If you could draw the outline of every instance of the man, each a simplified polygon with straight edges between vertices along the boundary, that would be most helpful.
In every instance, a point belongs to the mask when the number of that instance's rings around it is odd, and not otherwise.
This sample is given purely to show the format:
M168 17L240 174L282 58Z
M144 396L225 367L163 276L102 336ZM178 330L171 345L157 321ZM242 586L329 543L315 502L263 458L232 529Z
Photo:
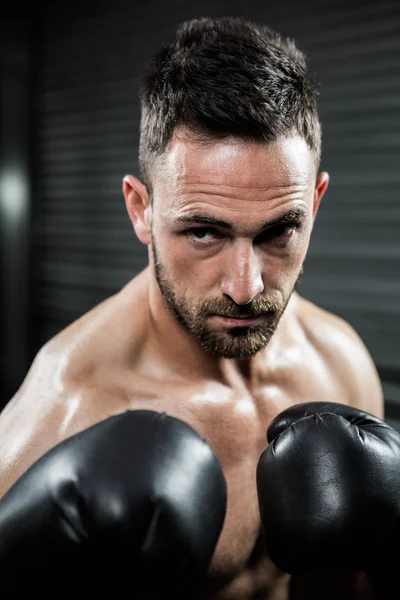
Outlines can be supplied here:
M143 182L128 174L122 182L127 211L138 239L149 249L149 266L123 288L55 336L38 353L19 391L6 407L0 419L0 495L4 495L34 462L65 439L128 409L164 412L191 425L211 446L222 466L228 489L226 517L209 569L206 596L221 599L288 598L289 577L271 563L263 548L255 475L257 462L267 446L265 432L275 416L294 404L317 401L339 402L383 417L383 398L379 378L368 351L350 325L301 297L295 289L301 276L317 211L328 186L328 173L319 171L321 135L314 90L304 57L292 42L265 27L238 19L198 19L181 25L172 44L159 51L143 83L140 158ZM363 577L355 571L340 580L340 596L368 597ZM318 582L318 591L325 599L335 580ZM305 594L309 583L304 580L301 594Z

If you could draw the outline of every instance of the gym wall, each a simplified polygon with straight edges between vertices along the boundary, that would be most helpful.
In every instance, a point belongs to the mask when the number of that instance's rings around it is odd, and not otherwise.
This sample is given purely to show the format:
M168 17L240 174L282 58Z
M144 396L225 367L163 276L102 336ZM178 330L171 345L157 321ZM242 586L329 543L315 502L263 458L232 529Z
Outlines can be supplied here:
M238 15L258 20L295 39L309 57L312 70L320 84L320 111L323 127L323 151L322 168L330 173L331 181L316 222L300 292L314 302L348 320L359 333L371 353L383 380L388 418L398 427L400 420L400 283L398 275L400 210L399 202L400 98L400 6L397 1L313 0L276 2L204 0L135 3L124 0L83 1L79 4L45 2L35 11L29 31L33 76L29 96L30 131L29 212L29 233L20 228L13 238L30 241L22 256L3 255L9 267L3 274L8 333L3 340L3 362L8 391L16 389L35 352L52 336L103 299L117 291L147 264L147 249L137 242L126 212L121 191L122 177L129 172L138 175L137 157L139 122L138 91L140 76L155 50L172 36L177 24L192 17ZM18 319L12 295L21 294L21 281L29 299L28 322L17 341L13 340L13 320ZM21 364L22 346L28 349ZM26 311L22 303L19 313Z

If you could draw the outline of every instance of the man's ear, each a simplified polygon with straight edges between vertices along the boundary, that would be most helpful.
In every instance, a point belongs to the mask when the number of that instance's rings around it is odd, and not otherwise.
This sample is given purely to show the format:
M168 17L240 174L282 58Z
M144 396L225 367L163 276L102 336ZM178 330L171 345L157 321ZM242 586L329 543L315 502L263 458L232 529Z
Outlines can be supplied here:
M123 179L123 193L127 210L135 232L138 238L143 244L148 245L151 243L151 205L149 196L146 188L138 179L131 175L126 175Z
M317 214L322 198L326 191L329 183L329 174L326 172L321 172L317 174L316 183L314 191L313 212L313 221Z

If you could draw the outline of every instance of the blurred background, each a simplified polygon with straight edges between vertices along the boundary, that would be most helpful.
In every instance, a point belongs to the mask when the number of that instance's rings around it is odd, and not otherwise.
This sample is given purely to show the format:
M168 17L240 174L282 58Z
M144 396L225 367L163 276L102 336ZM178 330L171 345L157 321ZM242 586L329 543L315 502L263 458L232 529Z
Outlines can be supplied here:
M172 37L177 24L192 17L235 15L258 20L295 39L309 57L311 69L320 85L320 112L323 128L322 168L330 173L331 181L316 222L300 292L310 300L348 320L363 339L376 364L384 386L387 420L400 427L400 201L400 1L308 0L298 1L238 0L150 0L139 2L123 0L83 0L79 3L49 2L4 7L0 27L1 65L0 134L0 279L1 409L20 386L38 349L57 332L120 288L147 264L147 250L137 242L127 216L121 191L122 177L129 172L139 176L137 161L139 126L139 79L157 47Z

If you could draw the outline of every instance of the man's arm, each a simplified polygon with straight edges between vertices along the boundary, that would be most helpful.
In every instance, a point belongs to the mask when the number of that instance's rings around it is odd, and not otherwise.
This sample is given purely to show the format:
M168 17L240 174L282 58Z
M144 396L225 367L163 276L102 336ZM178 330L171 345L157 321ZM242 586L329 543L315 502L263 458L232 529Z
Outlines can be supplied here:
M124 410L124 404L118 399L102 391L73 380L66 372L61 376L57 367L60 363L51 351L44 349L38 353L21 387L0 414L0 498L33 463L50 449L65 439L107 418Z

